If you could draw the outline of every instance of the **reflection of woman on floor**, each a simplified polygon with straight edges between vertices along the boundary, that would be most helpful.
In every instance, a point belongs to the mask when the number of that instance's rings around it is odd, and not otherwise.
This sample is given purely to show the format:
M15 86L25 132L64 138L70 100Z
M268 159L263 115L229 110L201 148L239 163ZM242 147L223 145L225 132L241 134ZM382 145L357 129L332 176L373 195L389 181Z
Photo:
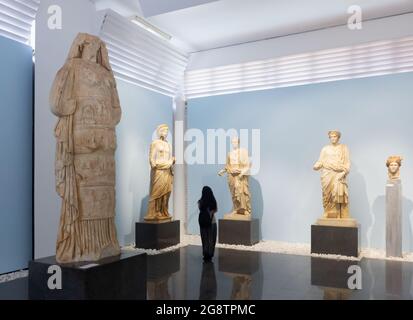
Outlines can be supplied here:
M217 292L217 282L215 272L214 263L211 261L205 261L203 264L202 271L200 287L200 291L199 300L216 300Z
M201 198L198 202L199 211L199 221L203 252L204 260L207 261L211 260L214 254L215 247L217 234L217 227L216 223L215 214L217 211L217 204L211 188L204 185Z

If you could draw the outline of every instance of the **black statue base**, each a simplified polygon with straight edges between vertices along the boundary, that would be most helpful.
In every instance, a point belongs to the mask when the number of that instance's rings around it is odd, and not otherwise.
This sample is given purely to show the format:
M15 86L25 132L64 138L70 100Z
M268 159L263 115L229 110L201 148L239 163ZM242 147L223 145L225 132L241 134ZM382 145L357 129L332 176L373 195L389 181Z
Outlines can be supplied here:
M313 225L311 227L311 253L322 254L332 254L357 257L359 254L359 227L339 227L335 226Z
M146 281L147 255L143 253L122 252L120 256L107 258L94 262L82 262L66 264L58 264L55 259L55 256L34 260L29 262L29 298L36 300L97 300L115 300L119 299L128 300L142 300L146 299ZM56 270L61 270L61 289L59 289L59 274Z
M219 219L219 230L218 242L224 244L242 245L251 246L259 242L259 219L253 219L248 221L240 220Z
M135 226L135 245L137 248L150 249L161 249L176 245L180 243L180 220L173 220L175 221L161 222L157 223L147 222L137 222Z

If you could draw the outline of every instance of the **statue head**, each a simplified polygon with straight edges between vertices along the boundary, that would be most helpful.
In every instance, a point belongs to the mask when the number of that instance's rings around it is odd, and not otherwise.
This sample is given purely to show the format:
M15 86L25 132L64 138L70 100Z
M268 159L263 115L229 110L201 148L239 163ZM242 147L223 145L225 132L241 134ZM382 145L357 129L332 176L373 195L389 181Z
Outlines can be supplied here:
M240 138L238 136L234 136L233 138L232 136L231 142L233 149L238 149L240 144Z
M108 52L105 43L99 38L95 36L89 34L83 33L79 33L76 37L72 44L67 60L77 59L81 58L86 60L95 62L95 63L99 64L109 71L113 71L110 66Z
M386 165L388 169L388 175L389 179L394 180L399 179L400 177L400 166L401 168L403 158L400 156L391 156L387 159L386 164Z
M168 125L164 124L162 124L157 127L157 133L159 138L163 140L166 140L167 134L168 136L169 129Z
M341 135L340 131L336 130L332 130L328 132L328 134L331 144L335 145L338 144L341 137Z

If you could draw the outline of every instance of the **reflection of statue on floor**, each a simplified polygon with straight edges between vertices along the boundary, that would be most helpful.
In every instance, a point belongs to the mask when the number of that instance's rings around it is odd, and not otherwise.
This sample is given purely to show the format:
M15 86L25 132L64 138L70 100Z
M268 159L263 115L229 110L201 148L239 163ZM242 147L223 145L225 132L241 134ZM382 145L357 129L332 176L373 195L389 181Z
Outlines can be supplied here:
M349 151L347 146L339 143L341 135L340 131L330 131L328 135L331 143L323 148L320 154L319 160L314 164L314 170L321 170L321 180L323 199L323 205L324 209L323 218L318 220L321 225L323 222L330 223L335 220L337 224L343 225L345 223L352 225L356 225L355 219L350 219L347 177L350 171L350 162Z
M232 300L250 300L251 298L251 293L252 277L249 275L237 275L233 277L233 285L231 297Z
M225 215L223 219L246 220L251 220L251 206L248 176L250 173L250 163L247 150L239 147L240 141L238 137L235 137L231 139L233 150L227 154L226 167L217 173L221 176L227 173L228 185L232 196L233 208L231 213Z
M352 293L352 290L350 289L338 288L327 287L323 287L324 293L324 300L348 300L350 297Z
M154 280L148 280L147 283L147 292L148 300L171 300L171 296L170 296L168 284L170 276Z

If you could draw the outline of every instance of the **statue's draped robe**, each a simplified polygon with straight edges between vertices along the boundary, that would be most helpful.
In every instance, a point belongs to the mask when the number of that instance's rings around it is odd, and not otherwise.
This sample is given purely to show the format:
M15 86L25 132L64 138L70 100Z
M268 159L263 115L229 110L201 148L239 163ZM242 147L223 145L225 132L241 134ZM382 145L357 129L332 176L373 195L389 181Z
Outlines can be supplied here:
M349 218L348 197L348 187L346 177L350 170L349 152L347 146L342 144L336 146L330 145L324 147L321 152L318 162L322 165L321 178L322 191L323 195L324 218ZM344 171L344 175L341 179L340 177Z
M145 220L159 220L170 219L171 217L168 211L168 206L169 200L173 187L173 175L171 157L171 146L165 141L155 141L151 143L149 158L151 169L150 196L148 207L147 215L145 216ZM162 153L167 151L169 155L168 159L164 159ZM168 150L163 150L163 148L168 148ZM160 144L162 148L158 148Z
M74 58L67 61L65 65L60 69L55 79L51 93L50 100L52 111L59 119L55 129L55 135L57 140L55 169L56 173L56 189L62 200L61 215L57 243L56 258L58 262L91 261L118 254L120 250L116 235L116 229L114 221L115 213L115 163L114 154L116 147L115 125L120 122L121 112L115 79L112 72L97 63L83 60L79 58Z
M246 149L239 148L230 152L227 157L226 165L225 169L227 174L228 183L232 198L233 206L233 212L238 214L249 215L251 214L251 207L250 198L249 183L248 178L250 167L248 152ZM237 175L233 173L237 170L240 170L244 172L244 175Z

